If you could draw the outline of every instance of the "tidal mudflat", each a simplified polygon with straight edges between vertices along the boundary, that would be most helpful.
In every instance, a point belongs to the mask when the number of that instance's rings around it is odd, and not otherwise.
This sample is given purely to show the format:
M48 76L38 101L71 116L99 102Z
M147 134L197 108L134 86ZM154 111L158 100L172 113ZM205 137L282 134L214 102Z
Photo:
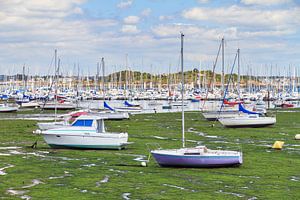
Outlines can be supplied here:
M235 150L242 149L244 157L244 163L240 167L228 168L203 168L199 169L187 168L160 168L151 157L148 167L141 167L140 162L147 159L149 152L147 147L155 143L164 148L181 148L181 113L145 114L131 116L130 120L120 121L106 121L106 127L112 131L127 131L129 135L129 141L134 142L124 150L88 150L52 149L45 143L40 135L35 135L31 132L36 129L36 121L26 120L0 120L0 197L7 199L95 199L103 198L110 199L264 199L284 198L289 199L300 199L300 174L299 170L300 162L300 141L294 140L295 134L299 133L300 112L283 112L277 113L277 122L275 126L264 128L252 128L234 129L224 128L217 122L206 122L199 112L186 113L186 130L187 146L204 145L213 149L226 149ZM270 148L277 139L285 142L283 150L279 151ZM29 147L36 141L38 142L37 148L33 149Z

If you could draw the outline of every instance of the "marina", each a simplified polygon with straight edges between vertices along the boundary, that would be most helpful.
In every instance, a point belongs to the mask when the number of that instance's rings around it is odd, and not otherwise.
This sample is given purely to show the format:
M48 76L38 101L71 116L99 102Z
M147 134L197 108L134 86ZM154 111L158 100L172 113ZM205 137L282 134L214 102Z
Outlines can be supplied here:
M187 0L116 0L112 1L96 0L26 0L0 1L0 199L27 200L69 199L142 200L200 200L231 200L300 199L300 59L299 55L300 41L300 3L296 0L239 0L235 1Z

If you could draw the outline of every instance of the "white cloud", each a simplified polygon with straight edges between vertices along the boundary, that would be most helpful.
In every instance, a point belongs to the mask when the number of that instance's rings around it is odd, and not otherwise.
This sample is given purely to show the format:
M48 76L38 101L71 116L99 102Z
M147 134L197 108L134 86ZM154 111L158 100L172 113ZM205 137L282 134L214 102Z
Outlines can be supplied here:
M209 2L211 0L198 0L199 3L204 4Z
M123 20L125 24L137 24L140 20L141 19L137 16L129 16L125 18L123 19L125 20Z
M140 32L140 31L137 27L136 25L123 25L121 29L121 32L126 33L132 34L136 34Z
M241 0L241 4L242 3L246 5L260 5L267 6L276 5L290 3L293 1L291 0Z
M129 0L125 1L122 0L118 5L117 3L117 7L123 9L130 7L133 3L133 0Z
M162 15L160 16L159 17L160 22L161 21L174 19L174 16L168 16Z
M234 5L229 7L211 8L205 8L197 7L183 11L182 16L187 19L214 22L227 25L237 25L259 27L272 27L281 28L286 27L290 25L300 25L300 8L283 9L273 10L261 10L253 8L242 7Z
M144 9L141 13L142 16L146 17L150 15L152 11L150 8L145 8L147 9Z

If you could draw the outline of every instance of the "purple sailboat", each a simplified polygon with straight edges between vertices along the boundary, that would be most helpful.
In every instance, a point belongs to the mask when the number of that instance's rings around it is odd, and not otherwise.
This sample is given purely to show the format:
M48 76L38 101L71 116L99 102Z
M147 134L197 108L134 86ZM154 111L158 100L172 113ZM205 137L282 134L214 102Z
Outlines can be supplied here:
M212 150L208 149L204 146L199 146L192 148L185 148L184 120L184 106L182 106L182 140L183 148L177 149L170 149L164 150L160 149L156 150L152 150L151 153L158 164L163 167L196 167L194 168L201 167L222 167L240 165L243 163L242 152L237 151L217 150ZM181 32L181 63L182 85L181 89L182 103L183 105L184 89L184 84L183 61L183 38L184 36Z

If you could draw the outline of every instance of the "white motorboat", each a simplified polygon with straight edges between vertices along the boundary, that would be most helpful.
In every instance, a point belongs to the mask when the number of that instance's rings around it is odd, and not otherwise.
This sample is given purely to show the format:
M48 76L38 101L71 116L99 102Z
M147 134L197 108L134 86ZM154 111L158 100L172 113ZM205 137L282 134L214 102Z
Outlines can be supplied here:
M219 118L219 121L223 126L228 127L263 127L273 125L276 123L276 118L274 117L266 117L260 116L257 114L250 114L246 116L242 116L231 118Z
M18 111L18 107L16 106L11 106L4 104L0 104L0 112L14 112Z
M125 147L128 143L128 133L120 133L106 132L104 124L104 118L97 116L86 116L84 115L79 117L69 126L64 126L63 128L59 128L42 131L41 132L47 144L53 148L73 148L96 149L121 149Z

